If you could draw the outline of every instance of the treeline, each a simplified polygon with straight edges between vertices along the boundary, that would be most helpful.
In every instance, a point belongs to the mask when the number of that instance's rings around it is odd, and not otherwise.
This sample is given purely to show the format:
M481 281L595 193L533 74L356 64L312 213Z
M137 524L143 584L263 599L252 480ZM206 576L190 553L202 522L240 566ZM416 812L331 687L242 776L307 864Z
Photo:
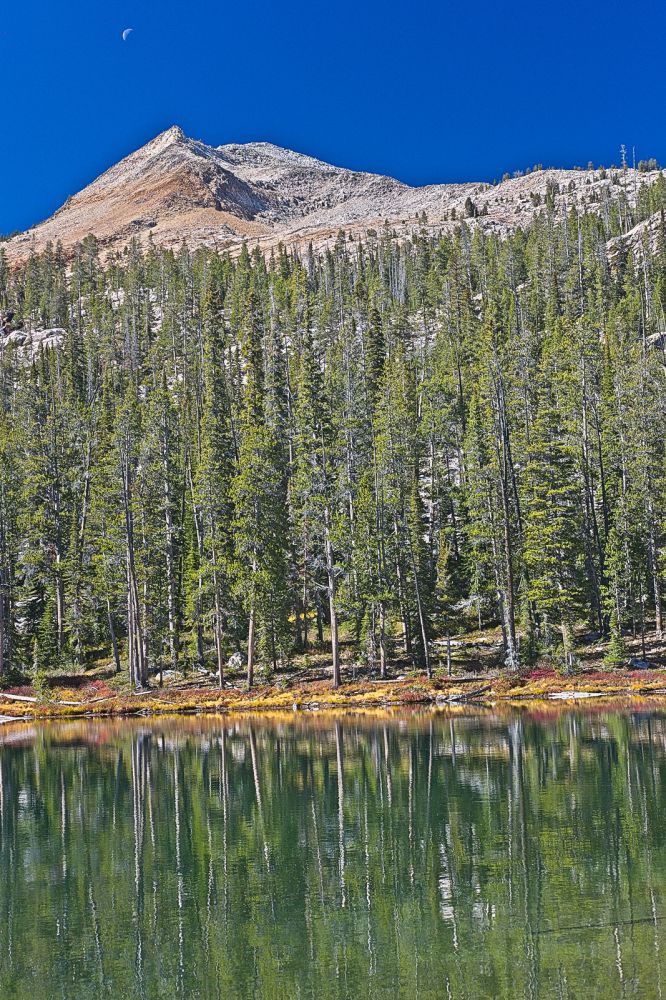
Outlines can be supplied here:
M280 248L268 259L245 248L236 260L204 251L129 250L102 266L94 240L89 238L68 264L56 248L12 271L0 255L0 309L15 311L13 326L28 331L62 326L63 344L33 353L21 337L5 337L0 356L0 670L39 671L107 656L140 687L153 671L207 666L222 675L230 654L242 651L250 684L257 662L268 673L314 643L331 642L334 682L340 683L340 632L355 645L356 656L382 675L395 654L431 672L448 636L488 625L501 625L508 668L546 656L569 669L575 661L574 629L584 625L607 638L609 663L625 661L623 633L661 627L664 576L666 376L666 230L662 221L654 248L634 257L617 244L609 255L603 215L560 216L548 209L531 227L504 240L459 226L455 234L435 239L420 231L401 242L387 228L362 246L341 234L330 251L301 258Z

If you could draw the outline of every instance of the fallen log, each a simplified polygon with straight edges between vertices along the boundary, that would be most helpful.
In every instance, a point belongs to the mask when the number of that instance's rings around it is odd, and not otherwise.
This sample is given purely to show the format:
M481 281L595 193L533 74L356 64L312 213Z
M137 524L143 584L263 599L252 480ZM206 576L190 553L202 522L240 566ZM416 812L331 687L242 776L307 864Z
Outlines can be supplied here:
M25 696L12 694L5 692L0 692L0 703L4 700L18 701L38 704L36 703L77 707L86 703L79 701L62 701L58 700L40 701L37 697L31 696Z
M458 703L473 700L477 697L491 690L491 685L488 684L472 691L458 693L449 695L443 698L437 697L437 704L448 703Z

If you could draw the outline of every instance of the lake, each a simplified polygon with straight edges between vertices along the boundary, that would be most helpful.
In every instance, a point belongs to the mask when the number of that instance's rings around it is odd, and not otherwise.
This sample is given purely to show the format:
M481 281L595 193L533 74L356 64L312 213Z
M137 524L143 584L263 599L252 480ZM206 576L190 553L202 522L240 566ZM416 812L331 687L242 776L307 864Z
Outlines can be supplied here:
M381 717L307 715L273 718L193 718L10 725L0 731L0 997L7 998L294 998L658 998L666 980L666 713L612 712L595 705L595 710L487 711Z

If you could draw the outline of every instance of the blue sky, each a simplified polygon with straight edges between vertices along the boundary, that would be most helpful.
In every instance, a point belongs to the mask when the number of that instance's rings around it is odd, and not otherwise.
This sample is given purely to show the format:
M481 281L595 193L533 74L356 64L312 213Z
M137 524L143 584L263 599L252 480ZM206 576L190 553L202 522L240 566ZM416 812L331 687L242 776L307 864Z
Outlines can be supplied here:
M173 123L181 125L187 134L215 145L230 141L269 140L341 165L391 174L411 183L495 178L535 163L564 166L619 162L619 145L635 146L638 159L654 156L666 163L664 41L666 4L646 2L516 2L404 0L160 0L5 0L0 23L3 74L0 102L3 139L0 160L0 233L23 228L45 217L104 169ZM129 26L135 30L123 44L120 31Z

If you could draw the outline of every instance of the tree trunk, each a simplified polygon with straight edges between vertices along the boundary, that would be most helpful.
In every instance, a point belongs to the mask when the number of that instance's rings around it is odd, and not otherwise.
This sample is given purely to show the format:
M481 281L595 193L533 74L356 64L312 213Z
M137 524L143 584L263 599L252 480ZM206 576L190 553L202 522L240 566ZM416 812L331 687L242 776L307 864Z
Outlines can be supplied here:
M187 473L192 500L192 512L197 544L198 565L197 586L197 593L195 601L197 661L200 667L204 667L204 640L202 618L202 601L201 597L203 589L202 565L203 561L203 529L200 518L200 512L197 505L194 487L191 465L188 460L188 469Z
M379 646L380 668L380 679L386 679L386 616L385 605L383 601L379 601Z
M323 628L323 619L321 602L319 593L316 589L315 593L316 611L317 633L317 639L319 644L323 644L324 639Z
M325 530L325 554L329 603L331 639L333 685L337 689L341 683L339 656L339 646L336 604L336 590L332 543L330 535L330 515L327 507L324 512Z
M57 634L57 647L59 652L62 652L64 645L64 583L61 560L60 551L58 550L56 557L55 586L56 610Z
M5 592L3 575L0 571L0 677L4 676L5 670L5 619Z
M221 625L222 615L219 590L217 579L217 573L214 571L213 577L215 620L214 631L218 681L219 687L222 688L224 680L224 669L222 647L222 629Z
M218 564L218 556L216 539L214 525L213 528L212 549L213 573L214 609L215 615L214 632L216 656L218 679L219 688L223 687L224 677L224 670L222 646L222 610L217 568ZM201 655L203 664L203 637L202 639Z
M254 677L254 655L255 633L255 608L253 603L249 616L248 631L247 675L247 684L248 690L252 689Z
M414 658L411 633L411 628L405 593L404 581L402 569L399 556L396 556L395 564L396 568L396 575L398 587L398 596L403 626L403 647L405 652L409 657L414 664ZM397 537L397 524L395 527L396 539Z
M432 673L427 632L424 613L420 594L420 590L418 581L417 566L412 544L408 533L409 548L412 565L412 571L414 575L414 585L421 636L423 647L424 664L428 678L432 678Z
M147 675L144 644L142 635L139 596L134 555L134 526L132 508L131 482L128 463L126 459L123 470L123 497L126 540L126 560L128 615L128 645L130 681L137 687L142 687L146 684Z
M107 619L114 660L115 672L117 675L121 670L121 664L118 646L117 639L113 622L110 599L107 596Z
M513 473L503 385L501 381L497 381L495 387L495 395L498 426L496 430L496 447L499 469L499 491L501 499L503 530L504 575L505 579L504 596L507 649L507 666L511 669L516 669L518 665L514 601L515 597L510 493L513 486L516 501L518 496ZM520 525L520 512L516 506L516 514Z
M169 645L169 656L171 668L174 672L178 670L178 661L179 645L177 632L176 589L176 581L174 547L174 530L170 488L168 471L169 433L165 417L163 424L162 455L164 516L165 522L166 549L167 594L168 639Z
M662 605L661 590L659 570L659 551L654 528L655 520L651 498L648 503L648 523L649 527L648 546L650 569L652 579L655 614L655 627L658 638L662 638Z
M138 587L134 565L133 553L128 546L127 561L128 595L128 641L130 652L130 678L133 684L138 688L144 687L147 679L144 638L142 634L140 610Z

